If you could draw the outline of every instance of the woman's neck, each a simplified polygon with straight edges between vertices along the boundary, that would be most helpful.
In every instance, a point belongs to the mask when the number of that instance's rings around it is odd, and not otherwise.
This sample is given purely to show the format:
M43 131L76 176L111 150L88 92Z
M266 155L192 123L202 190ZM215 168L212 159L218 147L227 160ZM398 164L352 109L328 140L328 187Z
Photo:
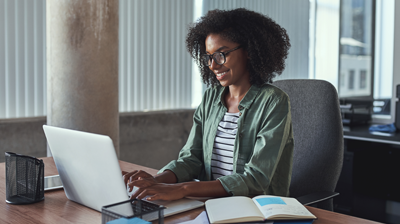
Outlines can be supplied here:
M250 89L251 85L250 84L247 86L241 85L240 87L234 86L232 85L227 88L226 91L224 98L224 102L226 107L228 110L227 112L234 113L239 112L239 111L238 107L240 102L244 97L249 89Z
M245 95L249 89L250 89L251 85L250 83L248 83L238 86L232 85L228 86L229 89L227 93L227 96L232 99L238 100L240 101Z

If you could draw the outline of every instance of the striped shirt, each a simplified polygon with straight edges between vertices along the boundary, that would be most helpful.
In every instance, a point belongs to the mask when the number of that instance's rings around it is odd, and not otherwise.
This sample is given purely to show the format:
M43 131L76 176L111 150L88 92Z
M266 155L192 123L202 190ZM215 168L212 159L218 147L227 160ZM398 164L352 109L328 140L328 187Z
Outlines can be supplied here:
M289 196L290 178L292 174L292 160L294 144L292 129L289 97L281 89L269 84L258 86L252 85L240 103L238 108L241 113L238 123L237 134L234 145L234 170L232 174L217 178L228 194L246 196L263 194ZM224 101L224 97L228 87L217 86L206 89L201 103L194 112L193 125L189 137L179 154L179 159L171 162L161 169L158 173L170 170L175 173L179 182L192 181L194 177L202 181L209 181L213 179L211 161L218 124L223 118L227 110Z
M214 180L220 177L232 174L233 170L233 156L234 144L237 131L237 121L239 118L239 113L229 113L227 111L222 120L220 121L214 142L211 164L211 169Z

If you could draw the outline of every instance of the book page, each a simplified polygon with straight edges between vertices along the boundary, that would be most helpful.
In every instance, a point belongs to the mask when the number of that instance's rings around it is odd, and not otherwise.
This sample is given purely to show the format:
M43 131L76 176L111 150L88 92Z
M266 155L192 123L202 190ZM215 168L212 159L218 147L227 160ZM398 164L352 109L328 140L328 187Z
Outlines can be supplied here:
M265 219L262 214L257 207L250 198L241 196L233 196L229 197L215 199L211 199L205 202L206 210L211 223L229 223L240 222L257 221L261 221Z
M316 217L311 213L301 204L294 198L283 197L273 196L261 195L263 196L257 196L252 199L256 205L263 214L266 219L301 219L305 218L310 219L316 219Z

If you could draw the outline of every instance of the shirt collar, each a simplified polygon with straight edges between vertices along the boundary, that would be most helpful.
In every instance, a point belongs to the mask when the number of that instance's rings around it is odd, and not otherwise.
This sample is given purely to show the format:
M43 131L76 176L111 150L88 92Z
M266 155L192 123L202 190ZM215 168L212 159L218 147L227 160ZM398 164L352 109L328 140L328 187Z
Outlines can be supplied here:
M239 105L247 109L249 109L251 105L254 101L257 95L258 95L261 88L254 85L252 85L246 94L240 102ZM227 87L225 87L219 86L218 96L219 96L219 100L218 100L214 103L215 107L216 105L222 103L220 104L224 105L223 97L224 93L225 92Z

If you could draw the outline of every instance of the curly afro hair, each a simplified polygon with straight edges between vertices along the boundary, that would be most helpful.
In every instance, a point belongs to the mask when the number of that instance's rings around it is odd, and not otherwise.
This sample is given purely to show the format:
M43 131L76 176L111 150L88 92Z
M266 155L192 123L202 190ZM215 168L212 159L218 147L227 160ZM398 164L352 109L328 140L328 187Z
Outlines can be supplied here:
M285 60L287 57L290 46L289 38L285 29L281 27L270 18L261 14L242 8L227 11L223 10L214 10L210 11L204 16L200 18L198 22L191 25L186 38L186 45L187 49L199 66L204 83L208 85L216 86L220 85L213 72L201 61L201 55L206 54L205 39L210 34L218 34L230 41L240 44L248 53L248 68L250 75L250 84L260 86L266 83L271 83L274 77L281 74L285 67Z

